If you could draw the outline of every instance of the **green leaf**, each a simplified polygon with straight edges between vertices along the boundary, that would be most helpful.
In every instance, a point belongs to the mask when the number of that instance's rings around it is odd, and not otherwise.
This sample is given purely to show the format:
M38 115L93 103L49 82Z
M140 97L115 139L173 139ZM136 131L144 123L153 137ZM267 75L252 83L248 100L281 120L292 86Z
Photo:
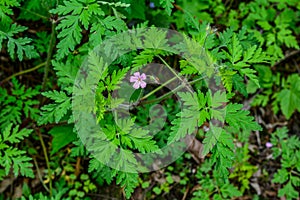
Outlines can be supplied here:
M168 46L167 41L167 31L163 30L161 30L155 27L151 27L146 33L145 31L145 38L144 43L145 47L157 50L161 50L165 49Z
M51 99L52 100L54 100L54 103L46 105L45 105L40 109L42 110L40 120L39 118L38 124L54 123L52 122L58 123L67 113L71 108L71 101L70 97L67 96L65 92L61 91L60 92L56 91L51 91L47 92L41 93L45 96Z
M229 49L229 55L225 50L224 52L226 56L230 61L233 64L231 65L235 65L235 63L236 63L242 58L242 54L243 50L241 45L236 34L233 34L232 41L231 39L231 44L227 45L228 51Z
M295 36L291 35L292 33L292 31L287 28L281 28L279 32L278 33L278 40L282 43L283 43L289 48L294 48L299 49L299 46L297 40Z
M299 196L299 194L292 185L291 181L289 181L285 186L278 191L278 196L281 197L285 196L288 200L297 199Z
M220 71L220 75L225 88L226 88L226 90L230 93L232 92L233 82L233 77L235 76L236 72L237 71L233 71L229 69L224 69Z
M134 148L139 150L140 152L144 153L156 151L159 149L154 140L152 140L152 136L150 136L149 131L148 131L141 129L132 129L129 134L125 136L128 137L131 141L132 143Z
M12 125L13 124L9 124L5 129L2 134L3 134L1 139L0 137L0 143L3 142L10 142L11 144L14 143L18 143L24 139L24 138L29 136L32 131L32 130L27 129L23 129L19 131L19 125L12 129ZM12 133L11 131L12 130Z
M33 160L31 158L24 155L17 155L17 157L13 159L13 172L15 176L18 176L19 172L22 176L24 176L32 178L34 177L34 174L32 168L33 164L29 162L29 161ZM22 152L21 154L25 154L27 152L23 151Z
M124 188L125 194L127 199L129 199L131 195L134 191L134 190L138 185L138 174L136 173L128 173L120 171L119 173L118 171L118 175L116 180L117 184L120 184L122 188L123 186Z
M218 141L221 134L223 130L219 127L216 127L211 124L210 127L209 131L206 133L205 138L203 141L204 146L203 148L202 155L204 156L208 154L212 149L213 147L217 142Z
M62 148L74 141L76 140L77 136L73 131L73 126L69 125L65 125L67 126L57 126L51 129L49 132L53 137L52 142L51 141L52 145L51 155L55 154L57 152Z
M223 130L221 133L221 134L218 139L218 141L222 143L223 145L227 147L233 151L235 146L233 142L233 138L231 134L226 132L226 131Z
M169 144L180 139L184 137L188 134L192 134L195 130L198 125L199 114L200 106L199 108L198 98L196 93L185 93L181 92L183 93L178 93L184 103L184 106L181 112L176 115L177 117L171 122L173 126L171 127L171 131L170 135L168 139L168 144Z
M110 30L114 30L114 28L117 32L118 33L122 31L123 31L127 30L127 26L125 22L121 19L111 16L108 16L102 21L106 28Z
M24 56L24 55L29 58L36 58L38 55L33 45L29 44L33 41L31 39L26 37L21 38L14 38L14 36L27 30L27 29L28 28L14 24L10 25L12 26L5 24L1 24L4 22L0 22L1 31L0 32L0 50L2 47L2 42L7 39L7 49L10 56L13 60L15 58L15 54L17 54L19 60L22 61Z
M173 3L176 1L174 0L161 0L159 1L161 6L164 8L165 8L166 11L169 16L170 16L172 11L173 6L172 2Z
M252 119L255 119L251 116L249 116L250 111L242 110L243 105L241 104L233 104L231 103L226 106L226 114L225 121L231 126L235 128L240 129L252 131L257 130L261 130L261 127Z
M62 88L60 89L64 89L69 93L71 93L73 90L73 85L75 81L79 67L82 63L82 58L77 56L76 55L75 59L69 59L65 62L60 62L53 60L52 59L52 64L56 73L57 78L58 76L58 85Z
M58 14L60 17L64 16L56 28L57 30L61 30L57 36L60 40L56 47L58 48L57 55L57 59L61 59L70 53L68 51L75 51L75 46L79 44L82 38L81 30L82 31L81 24L86 31L94 18L100 17L100 20L104 14L104 13L97 2L91 1L69 0L71 1L64 1L64 5L59 5L56 9L52 9L50 12L54 14Z
M0 119L0 129L6 127L9 123L18 124L16 123L21 123L21 118L24 117L34 119L34 120L38 118L38 109L35 107L39 104L39 100L35 100L36 96L40 93L38 89L39 88L32 89L34 88L25 89L25 86L20 84L15 77L14 79L13 77L12 82L13 88L12 86L11 92L8 93L6 89L2 89L0 88L1 93L0 104L1 109L0 110L0 115L2 116Z
M154 56L153 50L147 49L143 51L138 55L136 56L135 57L132 62L133 63L133 67L138 68L139 68L146 64L150 63L153 59L155 55Z
M107 89L108 91L112 91L121 88L118 85L120 84L125 77L125 76L127 73L129 69L130 68L124 68L120 70L117 70L113 71L112 75L107 77L105 81L106 85L107 85Z
M267 31L271 29L273 27L267 22L269 21L258 21L257 24L261 26L263 29Z
M291 176L291 180L292 184L293 185L297 187L299 187L300 185L300 178L296 176Z
M124 1L127 3L131 3L129 7L125 10L129 13L129 18L132 18L145 20L146 16L145 14L146 12L147 7L146 6L145 1L139 1L129 0Z
M211 116L210 118L213 118L220 121L220 122L224 122L225 114L225 109L223 108L226 103L227 102L228 102L226 95L226 94L227 93L218 91L214 93L212 97L211 103L208 104L210 110Z
M57 50L58 59L60 59L67 55L68 55L69 51L74 51L75 47L78 43L80 43L82 36L81 32L82 30L79 25L79 17L77 16L73 16L69 15L63 20L61 24L57 26L57 30L62 29L57 36L57 37L62 39L60 41L57 45L58 51Z
M224 184L220 189L222 193L222 196L225 198L230 197L230 198L242 196L242 192L237 189L234 185L227 183L228 184Z
M227 102L228 102L226 95L226 92L222 92L218 90L218 91L214 93L212 98L211 107L216 109L217 108L221 106Z
M5 129L0 135L0 148L0 165L4 167L5 171L5 175L8 175L12 167L15 176L19 176L19 172L22 176L25 176L33 178L34 176L32 168L31 158L26 156L26 152L17 148L13 148L11 144L22 142L26 136L27 138L32 131L33 130L23 129L19 130L19 125L12 129L12 124L9 124Z
M98 159L92 158L89 163L88 173L93 173L97 178L98 181L100 179L101 181L104 180L109 184L113 183L112 182L112 181L116 175L116 174L113 169L110 168L99 161Z
M242 94L247 97L248 95L247 89L245 83L244 84L244 79L239 75L238 74L234 74L232 77L232 83L234 88ZM247 87L249 85L248 83Z
M281 109L286 118L289 119L295 110L296 110L300 111L299 103L300 101L300 79L299 75L295 74L289 76L287 80L288 85L285 86L284 89L279 92L276 98L277 101L279 102L280 106Z
M281 170L280 168L277 172L277 173L274 174L274 178L273 178L272 182L277 183L283 184L284 183L289 179L289 174L287 170L283 168Z
M256 73L256 71L252 69L248 68L244 68L240 70L241 74L247 76L251 80L258 86L256 87L260 87L259 81L258 78L254 73Z
M144 130L140 128L132 128L134 124L134 120L130 119L122 119L118 118L116 121L120 134L120 139L122 146L127 146L130 148L139 150L139 152L144 153L155 151L159 149L156 143L153 139L153 135L152 137L147 130ZM107 136L111 139L114 140L116 136L116 132L110 136ZM110 133L114 131L109 131Z
M13 15L13 11L12 8L15 7L20 6L20 3L16 0L2 0L0 3L0 21L2 21L6 23L11 23L12 20L11 19L8 15ZM1 41L0 44L1 46Z
M232 150L227 146L220 142L219 142L213 147L212 151L212 155L211 159L213 165L215 162L215 173L219 176L224 178L228 177L229 171L228 171L231 167L232 169L232 165L234 158L234 154Z

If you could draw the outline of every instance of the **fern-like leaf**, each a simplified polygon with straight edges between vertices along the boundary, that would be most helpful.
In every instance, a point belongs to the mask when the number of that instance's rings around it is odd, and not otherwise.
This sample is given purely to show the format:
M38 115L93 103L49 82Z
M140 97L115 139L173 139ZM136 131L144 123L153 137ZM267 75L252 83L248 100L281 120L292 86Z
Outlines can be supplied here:
M204 156L211 151L213 147L217 142L218 141L221 134L223 130L221 129L223 128L216 127L212 125L211 125L209 130L206 134L205 139L203 141L204 146L203 149L202 155L204 155Z
M173 126L172 126L171 130L172 130L168 139L168 144L169 144L180 139L184 137L188 134L192 134L196 129L198 125L199 115L200 106L198 102L198 98L196 93L178 93L184 103L184 106L181 112L177 114L177 118L172 121Z
M21 150L17 148L12 148L12 144L18 143L26 137L29 136L32 131L33 130L23 129L19 131L19 126L12 128L12 124L9 124L3 131L1 134L0 141L0 165L4 167L5 169L5 174L8 175L10 171L11 168L13 168L13 172L16 177L19 173L23 176L31 177L35 177L34 176L32 169L31 170L32 164L30 163L31 159L32 158L25 156L26 152Z
M255 119L251 116L249 116L249 114L250 112L246 110L242 110L243 105L241 104L233 104L231 103L226 106L226 117L225 121L231 126L237 129L240 129L252 131L257 130L261 130L261 127L252 119Z
M134 190L135 186L136 188L138 184L138 174L136 173L130 173L122 172L118 172L118 174L116 182L122 186L120 187L124 187L125 195L126 193L126 198L129 199Z
M173 3L176 1L174 0L160 0L160 4L161 4L163 8L165 8L166 11L169 16L170 16L172 11L173 6L172 2Z
M38 122L41 126L41 124L52 123L54 122L57 123L62 119L70 109L71 107L71 101L70 97L67 96L65 92L61 91L60 92L56 91L51 91L47 92L41 93L45 96L51 99L52 100L54 100L54 103L46 105L41 108L42 112L41 111L41 116Z
M0 115L2 116L0 119L0 128L2 127L6 127L9 123L18 124L16 123L21 123L21 120L22 116L29 117L32 119L37 119L38 115L38 109L34 107L39 104L39 101L34 99L39 93L38 89L37 88L33 89L32 88L26 89L25 86L18 83L17 79L13 78L12 81L13 87L11 90L11 94L9 95L7 90L5 89L1 89L0 108L1 106Z
M57 37L61 40L60 41L57 46L58 49L57 56L59 60L68 54L70 50L74 51L76 45L80 43L82 36L81 32L82 30L81 26L87 30L91 22L92 16L104 16L104 13L98 4L94 1L85 1L87 2L76 0L72 0L70 1L64 1L64 5L60 5L55 9L51 9L51 13L57 14L64 17L56 29L61 30Z
M15 55L16 53L18 58L21 62L23 59L24 55L29 58L34 58L38 56L38 54L35 49L33 45L29 44L33 41L31 39L26 37L22 38L14 38L15 35L19 33L23 32L28 29L25 27L14 24L11 25L7 24L3 24L3 22L0 22L0 28L1 26L0 33L0 49L2 48L2 44L4 40L7 40L7 46L8 52L11 58L15 59Z

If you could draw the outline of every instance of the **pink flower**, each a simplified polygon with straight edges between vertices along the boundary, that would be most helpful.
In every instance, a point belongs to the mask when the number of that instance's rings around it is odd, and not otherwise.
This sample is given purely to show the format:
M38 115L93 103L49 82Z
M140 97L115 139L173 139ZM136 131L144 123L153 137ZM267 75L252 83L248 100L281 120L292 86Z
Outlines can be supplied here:
M268 142L267 141L266 146L268 148L270 148L274 145L272 143Z
M130 76L130 82L134 82L133 87L136 89L141 88L139 87L144 88L146 87L146 82L144 81L146 78L146 76L143 72L140 76L140 72L135 72L133 76Z

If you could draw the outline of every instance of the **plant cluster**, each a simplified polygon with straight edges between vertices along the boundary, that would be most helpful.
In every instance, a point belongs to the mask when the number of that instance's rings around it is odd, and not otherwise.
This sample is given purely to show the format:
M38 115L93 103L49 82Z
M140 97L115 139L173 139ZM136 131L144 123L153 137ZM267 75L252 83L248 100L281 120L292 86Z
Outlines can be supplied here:
M241 197L256 199L283 197L287 199L297 199L300 195L300 133L299 120L300 90L299 59L295 58L299 54L300 6L299 1L272 0L230 1L212 0L190 1L183 0L123 1L73 0L1 0L0 5L0 47L1 51L0 74L0 182L0 199L97 199L108 197L134 199L233 199ZM191 139L191 145L184 149L180 141ZM160 168L160 161L171 160L165 168ZM152 173L147 167L155 169Z

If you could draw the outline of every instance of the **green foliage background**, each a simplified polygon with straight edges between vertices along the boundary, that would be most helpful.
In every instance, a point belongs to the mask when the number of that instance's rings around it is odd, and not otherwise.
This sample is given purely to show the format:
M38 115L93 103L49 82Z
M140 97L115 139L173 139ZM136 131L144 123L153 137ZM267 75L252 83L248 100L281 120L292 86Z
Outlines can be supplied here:
M0 199L103 199L108 197L134 199L232 199L236 198L265 199L277 198L296 199L300 196L300 129L299 125L300 99L299 41L300 27L300 2L296 0L252 0L243 2L231 0L202 0L198 1L170 0L137 1L129 0L113 1L81 0L0 0L0 115ZM96 88L95 107L87 102L82 108L92 111L100 125L105 126L103 133L113 144L122 149L121 154L132 163L132 173L115 170L98 161L95 155L86 150L78 136L72 111L72 100L74 81L84 60L88 58L90 67L102 65L97 54L89 53L104 41L119 33L148 27L153 27L141 41L154 47L147 49L138 49L118 58L103 72ZM151 62L162 63L171 69L177 70L186 82L192 85L194 92L178 92L183 104L179 105L170 92L163 89L154 94L155 85L139 91L144 101L132 112L134 118L114 120L110 111L122 104L123 99L114 99L111 94L120 84L130 70L136 71ZM167 144L171 144L191 134L197 135L197 144L168 167L151 173L139 174L134 165L139 162L132 154L138 152L142 153L155 151ZM185 41L174 46L177 52L205 53L205 60L188 60L158 48L167 44L167 33L154 27L173 29L188 36ZM155 101L159 101L168 112L166 125L154 122L153 127L165 126L155 136L134 127L135 123L143 126L148 124L148 115ZM224 91L214 91L205 85L204 78L211 79L217 85L224 85ZM94 146L108 161L117 150ZM215 121L222 123L222 127L216 126ZM271 149L264 145L271 141ZM126 46L121 38L118 44Z

